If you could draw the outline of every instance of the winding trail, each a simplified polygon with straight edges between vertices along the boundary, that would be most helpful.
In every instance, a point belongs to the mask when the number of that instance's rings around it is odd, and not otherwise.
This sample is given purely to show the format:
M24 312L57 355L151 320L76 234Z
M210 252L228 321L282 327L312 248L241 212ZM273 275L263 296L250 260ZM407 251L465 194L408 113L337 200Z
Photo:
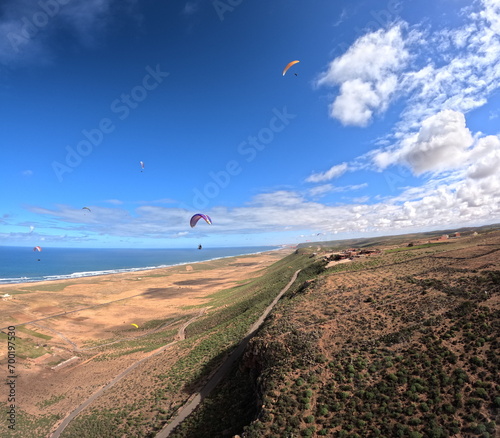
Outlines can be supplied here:
M299 268L294 274L289 282L280 292L272 302L265 310L258 320L252 325L247 334L239 344L229 355L200 391L200 392L193 394L183 407L181 407L172 419L172 421L168 424L157 434L155 438L167 438L174 429L192 413L205 397L207 397L210 393L222 379L230 370L232 366L242 355L249 342L274 307L284 294L291 286L295 281L300 271Z
M168 348L180 341L185 339L185 329L205 312L206 308L200 310L199 314L190 319L179 328L177 335L177 339L155 350L149 355L131 365L107 384L98 390L74 410L65 417L50 436L52 438L58 438L71 421L90 404L104 393L108 389L114 385L143 362L161 353Z

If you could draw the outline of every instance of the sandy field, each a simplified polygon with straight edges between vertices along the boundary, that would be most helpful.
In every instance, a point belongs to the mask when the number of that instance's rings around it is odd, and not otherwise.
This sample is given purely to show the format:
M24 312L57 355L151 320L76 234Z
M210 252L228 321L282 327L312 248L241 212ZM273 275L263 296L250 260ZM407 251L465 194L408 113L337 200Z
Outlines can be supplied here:
M0 285L0 295L11 294L12 298L0 301L0 331L5 334L8 326L15 325L18 339L18 350L26 345L29 350L29 359L17 358L19 406L27 413L36 415L68 412L96 390L133 363L149 354L142 352L128 354L116 360L99 361L100 352L95 346L109 343L115 347L125 342L156 331L159 327L176 329L186 321L199 313L201 308L210 313L210 295L215 292L243 284L261 275L261 270L290 253L291 248L265 253L235 257L153 270L47 282ZM0 351L0 366L2 373L6 369L7 349L2 347ZM66 397L53 409L43 401L57 398L62 393ZM46 335L42 339L37 334Z

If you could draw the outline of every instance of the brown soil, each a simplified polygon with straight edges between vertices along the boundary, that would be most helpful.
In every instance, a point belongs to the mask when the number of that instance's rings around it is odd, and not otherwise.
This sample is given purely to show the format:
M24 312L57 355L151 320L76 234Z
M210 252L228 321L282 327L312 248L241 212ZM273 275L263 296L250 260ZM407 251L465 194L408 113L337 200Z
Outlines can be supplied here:
M17 382L18 407L29 414L38 416L49 413L66 415L94 392L133 363L151 353L137 352L103 360L98 350L89 348L103 343L129 340L156 330L142 328L146 323L156 320L164 320L176 330L192 316L197 315L203 305L209 308L210 295L217 291L236 286L243 281L259 275L258 271L288 254L291 250L285 250L167 268L145 271L57 281L0 286L0 294L8 293L14 295L12 300L0 302L1 327L4 334L8 325L15 325L18 342L26 341L33 351L49 352L34 359L17 357L16 370L19 375ZM55 371L50 367L74 356L79 356L80 360ZM21 326L33 331L53 337L48 340L24 333ZM6 347L0 350L0 369L6 370ZM51 399L55 401L48 405L44 402ZM137 324L140 329L133 328L132 323Z

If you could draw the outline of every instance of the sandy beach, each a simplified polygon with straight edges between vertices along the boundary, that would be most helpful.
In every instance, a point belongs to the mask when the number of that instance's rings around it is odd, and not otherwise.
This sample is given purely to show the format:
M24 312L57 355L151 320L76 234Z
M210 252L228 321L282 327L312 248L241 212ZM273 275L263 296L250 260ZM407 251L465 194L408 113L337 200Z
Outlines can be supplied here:
M114 347L122 343L156 331L160 325L177 330L178 325L199 313L201 308L210 313L210 294L243 284L260 275L261 270L290 253L290 249L281 250L150 270L47 282L0 285L0 295L9 294L12 298L0 301L0 328L4 334L8 326L16 326L18 353L16 365L20 377L18 381L18 406L28 414L37 415L51 413L63 414L70 411L93 392L131 364L148 355L143 352L132 353L115 360L98 361L99 345L108 344ZM0 367L6 369L6 347L0 350ZM53 407L42 404L44 400L65 396ZM71 358L67 365L58 365Z

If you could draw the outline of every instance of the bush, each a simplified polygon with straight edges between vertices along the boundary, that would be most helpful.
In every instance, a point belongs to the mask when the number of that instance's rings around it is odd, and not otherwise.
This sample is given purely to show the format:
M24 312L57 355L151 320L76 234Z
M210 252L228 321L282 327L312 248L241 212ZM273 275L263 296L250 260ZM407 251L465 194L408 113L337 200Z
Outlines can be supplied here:
M300 378L298 378L295 383L296 383L296 385L300 387L300 386L304 385L305 382L304 379Z
M302 431L302 436L306 437L310 437L314 435L315 431L315 430L314 426L310 426Z
M318 415L321 416L326 416L329 412L328 408L325 406L320 406L318 410Z
M426 402L419 404L419 409L423 412L427 412L429 411L429 407Z

